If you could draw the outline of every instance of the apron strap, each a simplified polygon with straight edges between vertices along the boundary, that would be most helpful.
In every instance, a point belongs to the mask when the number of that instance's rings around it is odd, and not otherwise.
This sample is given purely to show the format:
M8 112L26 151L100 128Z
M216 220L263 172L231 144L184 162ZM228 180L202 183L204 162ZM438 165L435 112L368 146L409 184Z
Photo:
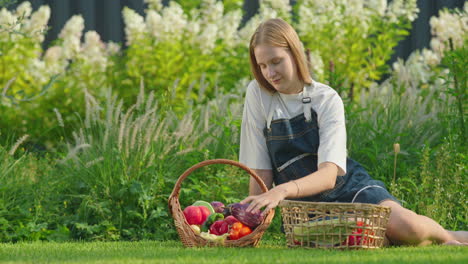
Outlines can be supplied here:
M315 86L315 81L314 83L313 79L311 84L304 87L303 97L302 99L304 115L307 122L311 122L311 99L312 91ZM275 100L275 99L283 101L278 93L279 92L275 92L269 107L267 119L267 129L269 130L271 126L271 123L275 107L274 108Z
M303 106L303 110L306 121L309 122L311 121L311 104L312 98L311 100L312 89L313 89L315 84L313 80L311 84L312 85L306 85L304 88L303 96L302 100Z
M279 96L278 92L274 92L276 93L274 94L271 102L269 107L267 119L267 129L270 130L271 124L272 119L275 107L274 107L276 96Z

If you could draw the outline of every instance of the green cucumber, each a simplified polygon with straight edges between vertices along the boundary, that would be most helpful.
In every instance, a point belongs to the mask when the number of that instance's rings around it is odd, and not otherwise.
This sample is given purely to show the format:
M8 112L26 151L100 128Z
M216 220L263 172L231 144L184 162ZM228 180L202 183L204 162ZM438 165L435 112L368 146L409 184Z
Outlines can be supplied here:
M299 242L312 242L319 245L324 246L339 243L337 240L340 233L345 237L346 231L350 231L349 225L353 225L354 221L350 221L344 222L339 219L328 219L330 220L309 221L311 222L294 225L293 230L293 238Z

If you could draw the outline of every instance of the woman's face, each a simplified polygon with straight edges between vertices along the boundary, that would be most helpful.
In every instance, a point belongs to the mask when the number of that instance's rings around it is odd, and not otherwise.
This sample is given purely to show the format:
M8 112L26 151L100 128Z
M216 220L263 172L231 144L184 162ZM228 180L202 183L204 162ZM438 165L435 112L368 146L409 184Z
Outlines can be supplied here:
M303 82L299 80L297 72L297 67L291 52L287 49L281 47L277 47L261 44L254 48L255 57L260 68L263 76L277 91L286 94L295 94L301 92L303 88Z

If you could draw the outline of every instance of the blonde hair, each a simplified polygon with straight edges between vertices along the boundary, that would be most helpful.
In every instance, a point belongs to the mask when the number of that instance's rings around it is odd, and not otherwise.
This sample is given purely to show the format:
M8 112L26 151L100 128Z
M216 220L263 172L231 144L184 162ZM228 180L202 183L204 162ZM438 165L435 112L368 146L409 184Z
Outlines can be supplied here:
M309 69L306 59L303 46L296 32L293 27L283 20L278 18L267 20L259 25L251 38L249 50L250 54L250 64L252 73L260 86L272 92L276 92L273 86L265 79L257 62L254 51L255 47L262 44L267 44L276 47L282 47L290 50L297 66L298 78L306 84L311 84L312 80L310 76Z

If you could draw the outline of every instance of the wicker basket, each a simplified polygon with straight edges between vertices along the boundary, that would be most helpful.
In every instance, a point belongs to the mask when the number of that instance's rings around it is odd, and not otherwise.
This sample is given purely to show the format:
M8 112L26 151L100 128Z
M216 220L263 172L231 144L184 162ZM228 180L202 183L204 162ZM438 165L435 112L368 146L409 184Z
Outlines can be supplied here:
M222 245L206 240L194 232L186 220L179 202L179 196L181 184L185 178L198 168L214 164L224 164L236 166L244 170L257 181L264 193L268 190L263 181L256 173L243 164L232 160L222 159L215 159L213 160L208 160L198 163L187 170L181 175L176 183L168 201L169 205L169 209L173 217L176 229L182 242L186 247L215 246L236 247L257 246L263 234L270 224L274 215L274 210L270 210L266 215L260 225L253 230L251 234L244 236L237 240L226 240Z
M386 228L391 209L388 207L370 204L358 203L339 203L309 202L285 200L279 203L281 210L282 218L288 246L293 247L327 248L350 249L364 248L369 249L382 247L384 243Z

